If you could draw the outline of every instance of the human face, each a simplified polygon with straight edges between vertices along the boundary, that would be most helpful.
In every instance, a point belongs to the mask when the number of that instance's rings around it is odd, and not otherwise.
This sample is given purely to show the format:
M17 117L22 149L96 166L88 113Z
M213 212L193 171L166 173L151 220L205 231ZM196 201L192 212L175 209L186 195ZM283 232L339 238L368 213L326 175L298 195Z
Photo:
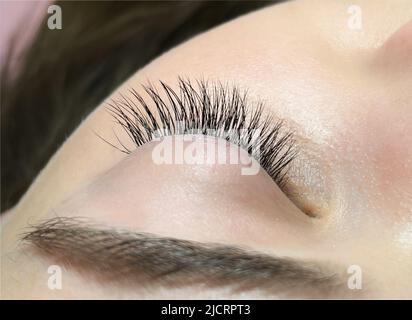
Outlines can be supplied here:
M412 298L412 61L412 6L410 1L309 1L302 0L269 7L234 20L199 36L167 52L136 73L113 93L84 121L54 156L16 207L5 215L2 225L2 291L5 298L277 298L348 297L361 298ZM241 174L241 164L156 164L154 153L161 141L153 141L136 146L119 127L107 111L108 102L134 98L129 89L144 97L150 111L159 117L158 108L141 86L151 80L169 109L166 92L160 88L159 79L179 93L179 75L192 82L205 78L213 88L218 83L248 91L248 107L252 110L261 100L264 113L272 116L272 123L282 122L282 134L292 133L295 154L288 166L286 183L282 185L262 168L252 175ZM62 290L50 290L47 284L49 266L58 264L62 269ZM120 146L113 132L131 152L123 153L98 137ZM20 242L22 232L32 225L38 225L24 243ZM126 257L110 250L128 242ZM240 159L248 158L247 151L241 150ZM226 150L237 147L231 143L222 147ZM155 255L151 255L147 247L156 248ZM157 277L164 272L168 274L168 278ZM191 142L181 141L184 149ZM137 268L126 264L131 259Z

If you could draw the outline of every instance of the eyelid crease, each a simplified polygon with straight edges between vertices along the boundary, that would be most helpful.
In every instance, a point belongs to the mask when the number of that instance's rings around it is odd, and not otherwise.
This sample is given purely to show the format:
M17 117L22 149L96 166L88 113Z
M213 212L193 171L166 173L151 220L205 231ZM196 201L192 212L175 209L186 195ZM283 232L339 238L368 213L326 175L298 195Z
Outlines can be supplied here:
M108 112L114 117L115 121L126 133L136 147L140 146L151 141L155 138L174 135L195 134L208 135L224 139L242 148L260 164L278 186L282 189L287 182L287 170L298 153L293 133L285 129L283 121L275 119L271 114L264 113L263 103L256 103L251 107L248 101L246 92L242 92L236 87L231 88L219 82L211 84L205 80L197 81L195 86L190 81L179 78L178 83L178 90L175 90L160 80L160 92L153 85L141 86L148 97L148 102L134 89L129 90L130 96L120 94L120 99L113 100L109 103ZM116 136L119 146L108 143L126 154L133 152ZM154 108L149 108L152 103Z

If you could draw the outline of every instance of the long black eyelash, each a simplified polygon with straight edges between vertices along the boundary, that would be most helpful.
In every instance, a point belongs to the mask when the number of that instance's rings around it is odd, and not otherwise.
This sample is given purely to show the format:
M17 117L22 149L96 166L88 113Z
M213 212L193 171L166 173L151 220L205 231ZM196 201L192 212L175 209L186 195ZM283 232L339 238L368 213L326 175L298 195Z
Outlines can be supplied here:
M128 97L122 95L120 99L111 101L108 109L115 120L124 130L137 147L152 141L155 137L164 136L190 134L197 134L212 135L226 140L241 147L259 162L262 167L281 188L285 184L288 167L297 154L292 132L284 133L282 121L276 120L271 116L263 113L263 106L260 102L253 108L248 107L247 95L235 87L231 88L220 83L209 84L205 81L197 81L195 87L190 81L179 78L177 91L160 80L161 93L152 85L142 87L155 107L152 112L144 98L132 88ZM133 151L126 147L118 138L120 146L112 145L121 151L128 154Z

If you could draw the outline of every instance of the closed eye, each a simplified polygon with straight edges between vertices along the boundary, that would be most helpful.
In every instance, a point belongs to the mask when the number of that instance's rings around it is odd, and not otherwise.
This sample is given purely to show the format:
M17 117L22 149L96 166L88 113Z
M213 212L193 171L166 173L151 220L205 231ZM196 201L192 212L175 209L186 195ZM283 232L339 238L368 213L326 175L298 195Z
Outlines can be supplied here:
M297 154L296 144L292 132L285 130L282 120L277 120L271 115L264 113L262 103L249 104L246 93L241 92L237 87L229 87L220 83L211 84L205 81L197 81L194 86L190 81L179 78L179 87L177 91L160 81L160 92L152 85L142 87L149 97L147 101L134 89L130 90L131 95L121 95L120 99L110 101L108 110L133 143L135 149L159 137L194 134L200 134L223 139L240 147L255 159L281 189L286 185L288 169ZM127 147L127 142L117 139L118 143L109 143L121 151L128 154L133 153L133 148Z

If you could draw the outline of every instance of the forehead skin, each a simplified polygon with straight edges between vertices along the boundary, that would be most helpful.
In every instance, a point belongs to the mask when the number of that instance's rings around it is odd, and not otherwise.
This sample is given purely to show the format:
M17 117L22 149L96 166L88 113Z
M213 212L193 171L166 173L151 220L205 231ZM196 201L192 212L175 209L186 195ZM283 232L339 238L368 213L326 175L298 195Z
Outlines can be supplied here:
M267 8L235 20L201 35L166 53L135 74L119 90L135 88L149 80L154 83L160 79L172 85L182 76L192 79L213 79L234 84L247 89L251 98L263 99L267 108L290 124L307 143L304 155L309 161L310 179L296 182L310 190L320 187L312 196L315 203L325 203L325 215L314 224L294 214L296 210L261 176L254 177L249 183L262 186L260 191L276 198L275 218L269 216L267 208L247 208L255 217L231 217L230 221L238 219L236 227L243 232L229 237L231 224L221 217L214 217L223 228L215 234L207 231L216 227L217 222L205 222L202 229L192 221L198 217L178 212L166 227L163 222L169 217L159 214L151 219L149 210L146 218L132 216L132 209L142 204L125 200L125 216L116 216L108 210L99 214L105 207L114 208L110 200L97 207L108 191L95 186L109 184L119 178L119 188L132 188L134 198L140 199L145 191L137 182L150 172L151 161L145 161L144 150L139 150L133 157L145 170L138 169L131 175L124 171L133 159L123 165L124 155L98 140L94 131L107 138L112 135L112 123L102 104L79 127L48 164L19 204L6 215L2 224L2 294L6 297L46 297L57 294L46 289L48 263L16 252L19 233L30 223L49 216L57 207L64 216L79 213L112 225L129 226L166 235L205 241L220 241L236 244L247 244L266 252L294 256L327 259L346 266L361 265L366 277L373 280L373 289L369 297L411 297L412 269L412 121L412 61L411 28L412 6L409 0L387 1L295 1ZM77 275L69 274L70 288L56 297L96 297L96 286L84 282ZM166 170L146 188L159 188L164 178L185 192L199 186L181 185L178 174ZM348 27L348 8L355 3L361 10L363 27L359 30ZM229 200L221 198L230 217L234 208L241 212L241 205L232 205L230 199L236 199L247 190L233 190ZM207 211L212 202L206 195L198 206ZM187 290L173 293L185 298L199 292ZM173 228L180 218L189 221L186 228ZM170 207L177 207L173 199L161 199ZM112 292L98 290L101 297L111 297ZM184 212L193 212L188 198ZM84 190L90 191L90 199L84 200ZM160 297L168 294L155 292L151 297ZM311 178L315 171L322 179ZM211 292L210 297L219 296L219 292ZM108 176L102 174L114 167ZM224 173L230 179L234 177L229 173ZM292 217L283 217L290 211Z

